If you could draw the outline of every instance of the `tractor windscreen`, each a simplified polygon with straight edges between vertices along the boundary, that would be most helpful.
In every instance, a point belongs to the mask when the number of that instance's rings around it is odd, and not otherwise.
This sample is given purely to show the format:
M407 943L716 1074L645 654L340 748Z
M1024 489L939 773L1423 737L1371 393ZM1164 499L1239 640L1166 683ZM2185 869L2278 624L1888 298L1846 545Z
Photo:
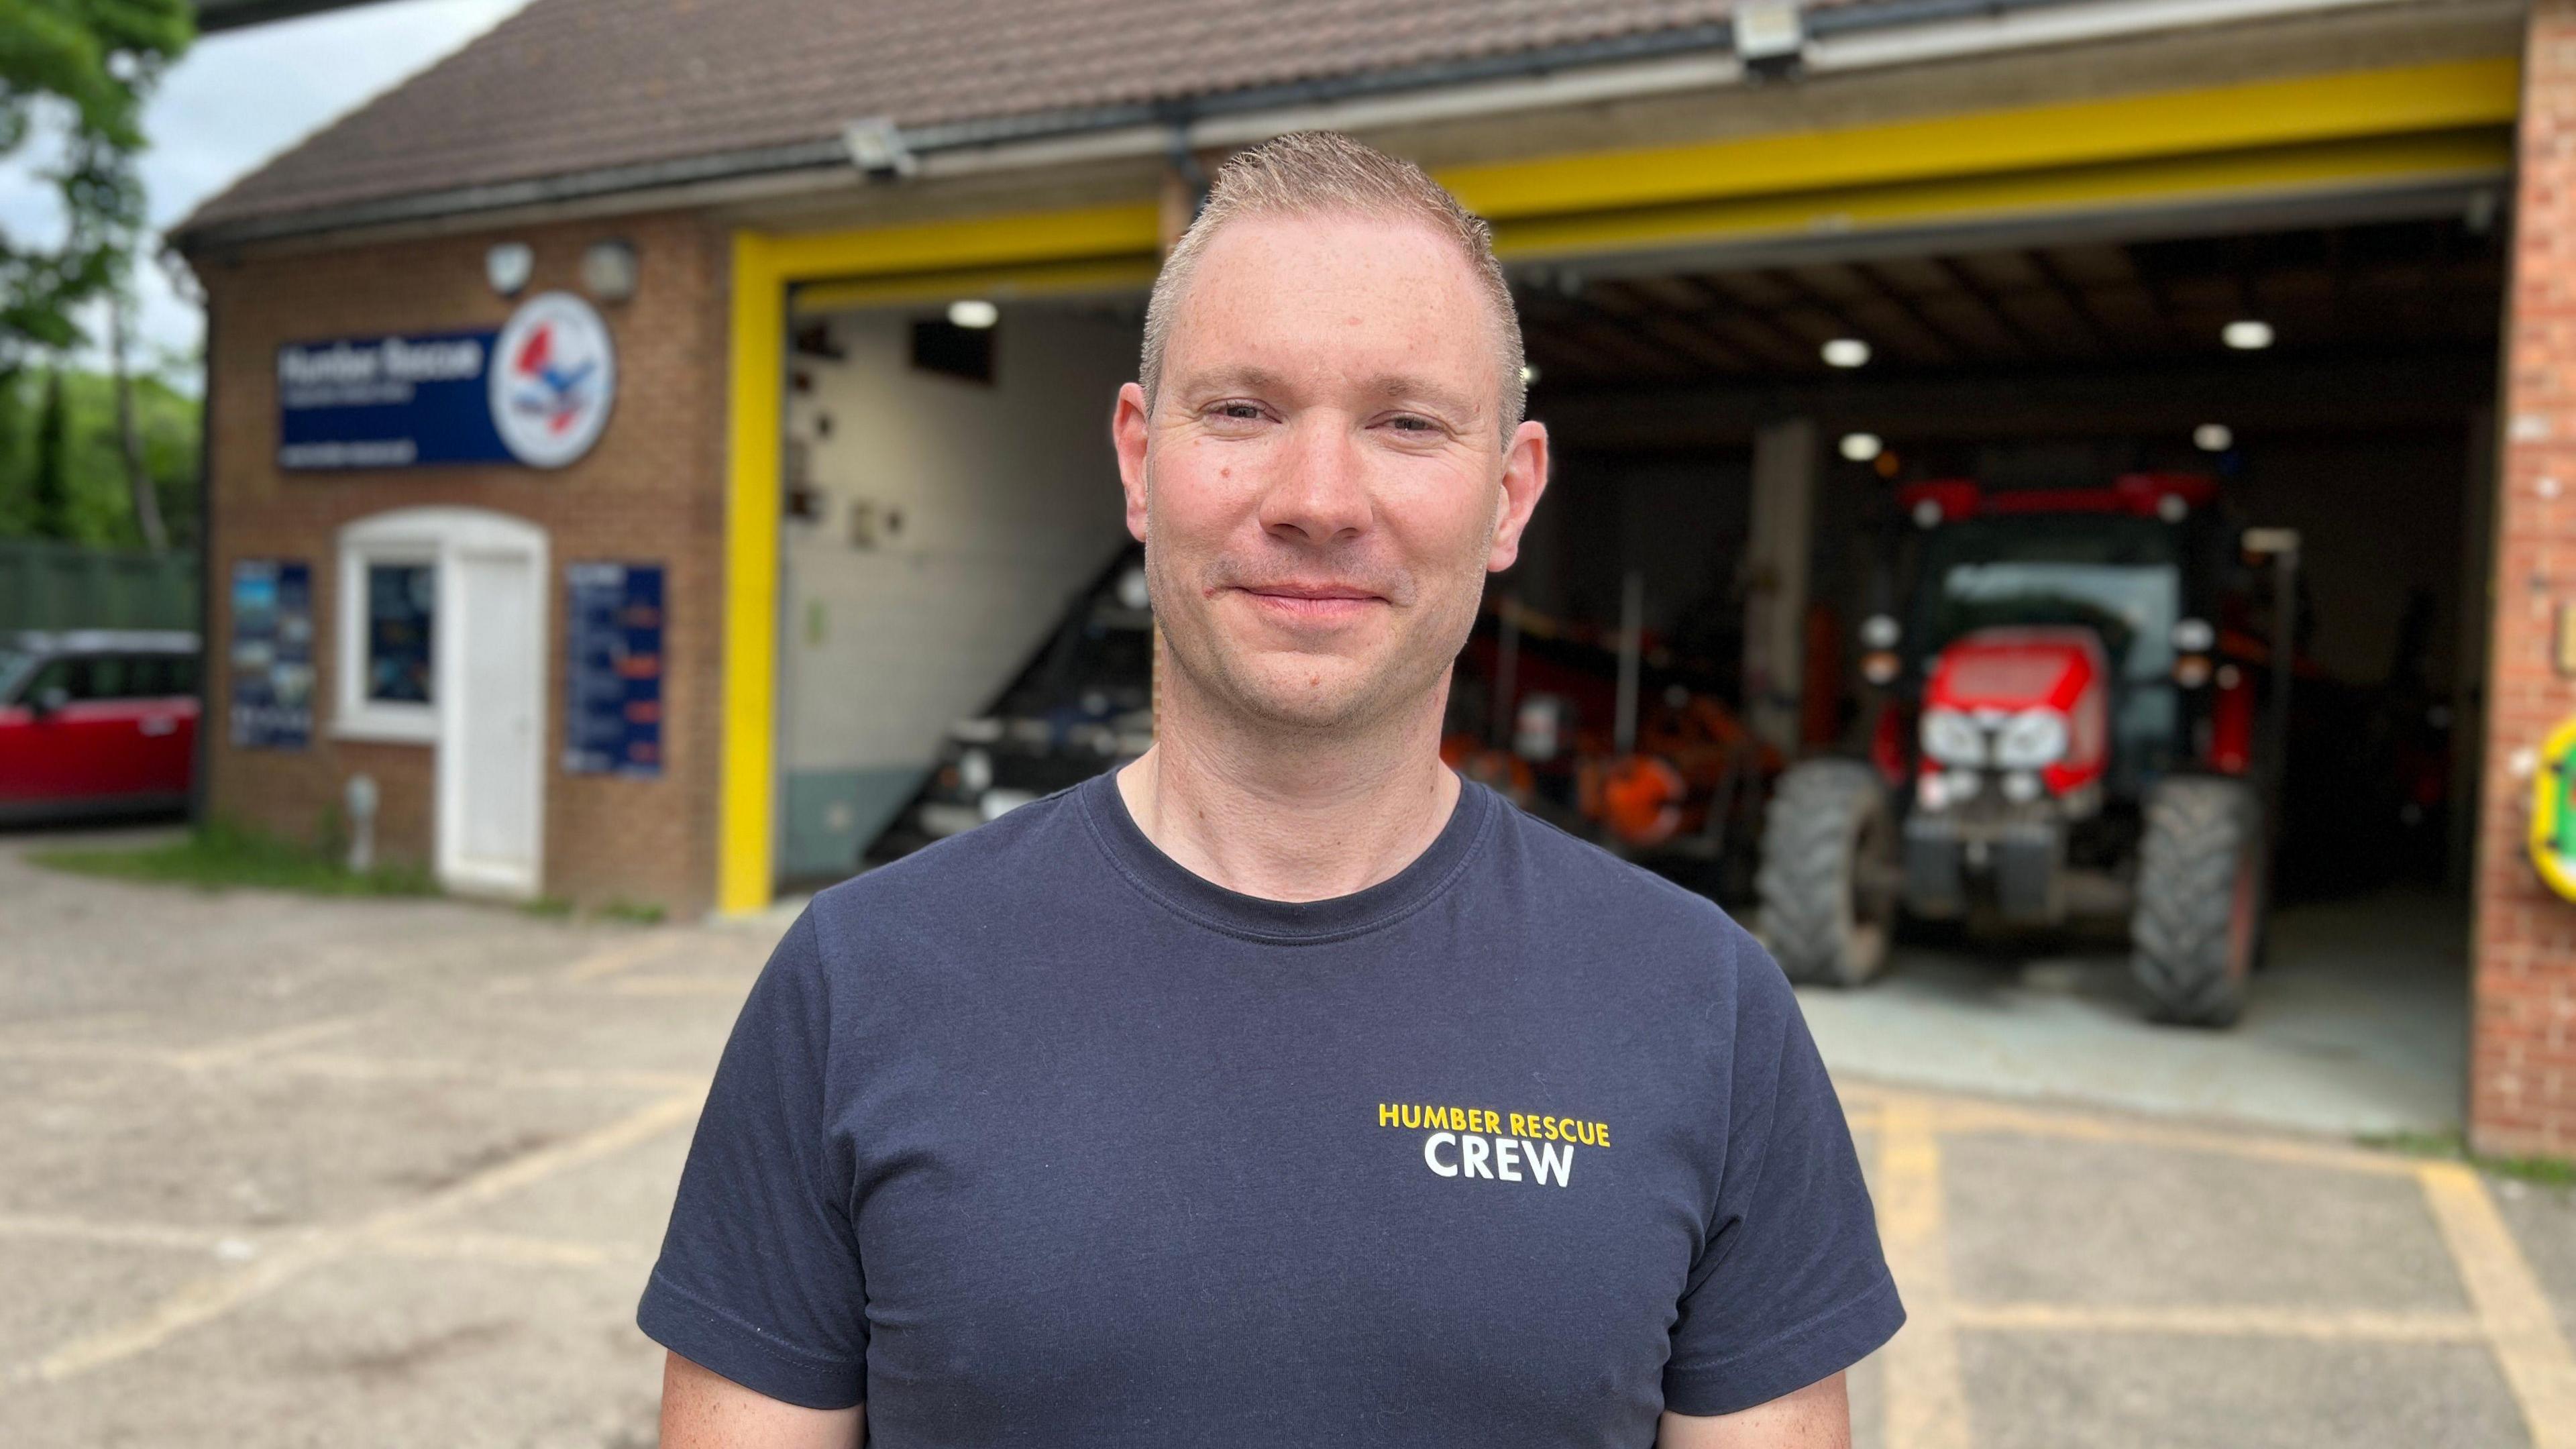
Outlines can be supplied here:
M2119 674L2133 682L2162 680L2172 667L2171 632L2181 607L2178 543L2174 530L2153 520L2093 515L1977 519L1938 529L1925 539L1913 634L1927 658L1956 638L1982 628L2081 624L2096 630Z

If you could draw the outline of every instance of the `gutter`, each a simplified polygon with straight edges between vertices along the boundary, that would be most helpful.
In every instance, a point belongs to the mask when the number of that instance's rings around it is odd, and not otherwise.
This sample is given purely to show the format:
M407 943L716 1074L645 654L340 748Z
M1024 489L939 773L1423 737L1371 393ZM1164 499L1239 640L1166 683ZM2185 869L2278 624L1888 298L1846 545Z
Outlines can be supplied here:
M1542 50L1253 88L1194 98L892 128L891 136L918 179L1004 172L1245 144L1291 129L1365 130L1747 84L1750 71L1734 52L1733 22L1719 22ZM171 239L185 254L335 232L448 222L455 229L517 218L711 204L864 184L845 136L424 193L181 229ZM1807 39L1796 69L1807 75L1832 74L2163 31L2403 4L2411 0L1885 0L1815 8L1802 14Z

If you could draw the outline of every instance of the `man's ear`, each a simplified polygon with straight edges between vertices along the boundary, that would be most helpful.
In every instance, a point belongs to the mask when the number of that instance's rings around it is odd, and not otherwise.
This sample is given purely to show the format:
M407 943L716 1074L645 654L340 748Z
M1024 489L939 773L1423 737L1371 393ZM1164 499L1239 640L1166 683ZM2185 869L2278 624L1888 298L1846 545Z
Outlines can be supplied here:
M1544 423L1524 420L1516 429L1506 449L1495 528L1487 564L1488 572L1502 572L1516 561L1520 540L1547 484L1549 472L1549 439Z
M1123 384L1117 394L1111 421L1112 442L1118 459L1127 525L1132 537L1142 543L1146 538L1149 492L1147 459L1150 415L1141 385L1132 382Z

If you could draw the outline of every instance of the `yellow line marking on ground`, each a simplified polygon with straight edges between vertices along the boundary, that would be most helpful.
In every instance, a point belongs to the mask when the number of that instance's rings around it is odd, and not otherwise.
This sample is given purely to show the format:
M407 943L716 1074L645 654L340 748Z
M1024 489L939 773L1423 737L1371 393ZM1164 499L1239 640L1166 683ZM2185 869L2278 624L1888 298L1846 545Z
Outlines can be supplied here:
M76 1218L36 1214L0 1214L0 1239L28 1239L66 1241L210 1253L226 1241L257 1242L259 1232L162 1223L108 1223Z
M461 1079L501 1088L664 1092L703 1089L707 1078L698 1073L622 1068L509 1068L490 1063L456 1059L369 1058L323 1054L299 1054L261 1064L264 1070L361 1082Z
M253 1075L307 1076L361 1082L463 1080L504 1088L660 1092L683 1091L706 1081L699 1073L623 1068L517 1068L463 1059L364 1057L331 1053L301 1052L233 1063L234 1070ZM140 1065L175 1071L194 1070L189 1052L122 1044L52 1043L0 1047L0 1058Z
M2415 1170L2439 1228L2531 1434L2534 1449L2576 1449L2576 1362L2550 1303L2477 1173L2461 1163L2420 1163Z
M1929 1103L1892 1097L1884 1105L1878 1129L1879 1171L1876 1186L1881 1234L1886 1256L1904 1299L1909 1320L1885 1350L1885 1443L1888 1449L1968 1449L1970 1437L1955 1321L1939 1143Z
M2135 1333L2191 1336L2274 1337L2320 1341L2477 1342L2486 1335L2480 1320L2465 1313L2418 1312L2239 1305L2094 1305L2042 1302L1958 1304L1953 1311L1959 1328L1985 1331Z
M2410 1159L2335 1144L2067 1114L2049 1113L1998 1105L1952 1102L1935 1108L1940 1129L1946 1133L2002 1133L2164 1148L2369 1175L2407 1175L2414 1170Z
M379 1010L314 1020L266 1032L176 1052L173 1064L183 1070L198 1071L240 1065L349 1031L384 1014Z
M629 977L611 982L607 989L616 994L649 997L680 996L711 996L738 1000L747 995L756 978L756 973L734 976L698 975L685 976L663 975Z
M292 1241L235 1272L189 1284L132 1322L77 1338L19 1370L17 1374L55 1383L147 1351L180 1333L228 1313L312 1269L360 1251L419 1235L418 1230L440 1219L477 1207L551 1176L639 1144L695 1117L703 1094L694 1092L660 1101L594 1131L512 1159L420 1201L381 1211L355 1224Z
M180 1049L139 1043L71 1041L24 1041L0 1043L0 1059L41 1061L105 1062L148 1065L183 1070L186 1053Z
M230 1248L246 1262L300 1236L326 1230L308 1229L282 1234L273 1230L212 1228L153 1222L108 1222L41 1214L0 1214L0 1238L220 1254ZM464 1233L408 1233L352 1244L349 1251L402 1257L552 1266L590 1266L624 1260L650 1260L653 1250L527 1235L468 1232Z
M593 982L609 977L677 949L686 939L680 932L659 931L622 941L592 953L575 962L563 972L563 980L575 983Z
M625 1249L587 1242L505 1234L457 1233L453 1234L402 1234L375 1243L376 1250L396 1256L537 1266L588 1267L624 1260L650 1260L650 1250Z
M2213 1129L2100 1116L2073 1110L2028 1107L1927 1092L1908 1092L1865 1083L1836 1084L1844 1101L1868 1110L1894 1103L1916 1103L1932 1114L1935 1129L1945 1135L2002 1134L2148 1146L2371 1175L2413 1175L2416 1159L2336 1143L2265 1134L2261 1129ZM1864 1118L1855 1113L1855 1131Z

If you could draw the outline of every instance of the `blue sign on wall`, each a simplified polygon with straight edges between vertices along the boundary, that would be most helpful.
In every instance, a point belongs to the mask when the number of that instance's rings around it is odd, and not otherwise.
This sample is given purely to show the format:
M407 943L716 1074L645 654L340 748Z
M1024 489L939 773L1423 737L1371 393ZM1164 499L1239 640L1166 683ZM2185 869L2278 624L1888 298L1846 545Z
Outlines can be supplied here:
M230 736L236 747L299 750L308 747L312 727L313 627L309 565L296 561L240 560L234 564L231 601L230 692Z
M658 564L581 563L568 566L568 707L566 715L564 768L570 773L607 773L644 777L660 775L664 618L664 569Z
M514 463L547 468L564 466L585 453L603 431L615 391L614 344L596 312L580 298L561 292L533 296L498 330L332 340L282 346L277 353L280 467L291 469L345 469L481 463Z

